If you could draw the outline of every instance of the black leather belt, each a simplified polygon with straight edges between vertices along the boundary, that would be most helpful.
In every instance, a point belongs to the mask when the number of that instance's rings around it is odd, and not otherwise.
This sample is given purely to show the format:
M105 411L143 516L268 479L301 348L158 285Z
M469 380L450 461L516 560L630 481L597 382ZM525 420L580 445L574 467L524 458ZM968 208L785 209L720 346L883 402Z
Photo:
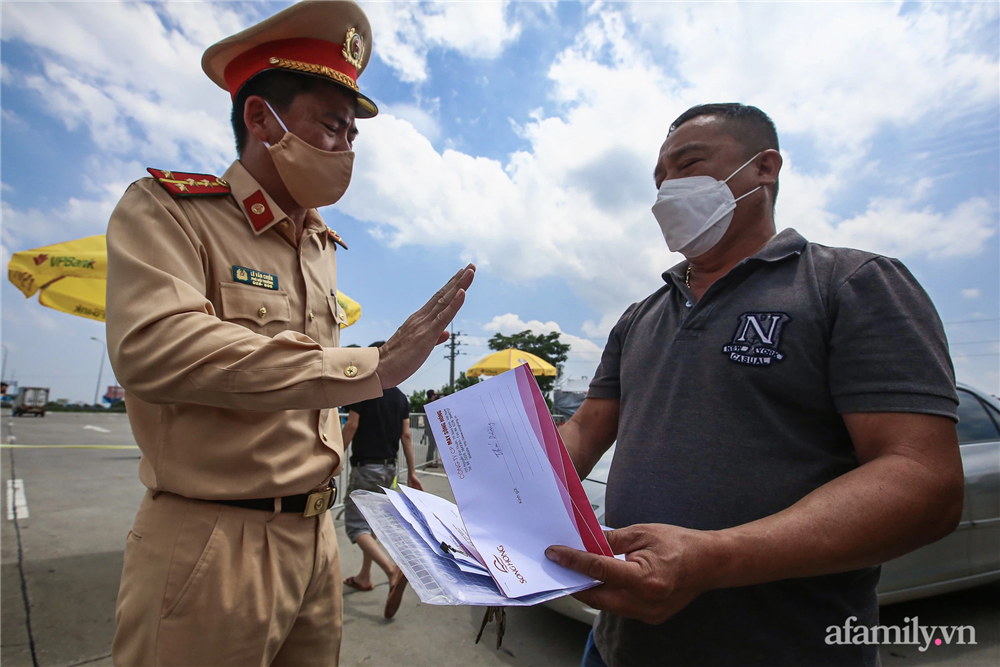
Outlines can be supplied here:
M351 465L356 467L366 465L396 465L396 457L392 458L352 458L350 461Z
M327 511L335 504L337 497L337 489L335 480L330 480L328 487L306 494L299 494L281 497L281 513L300 513L307 517L317 515ZM231 500L216 500L212 502L240 508L273 512L276 498L265 498L263 499Z

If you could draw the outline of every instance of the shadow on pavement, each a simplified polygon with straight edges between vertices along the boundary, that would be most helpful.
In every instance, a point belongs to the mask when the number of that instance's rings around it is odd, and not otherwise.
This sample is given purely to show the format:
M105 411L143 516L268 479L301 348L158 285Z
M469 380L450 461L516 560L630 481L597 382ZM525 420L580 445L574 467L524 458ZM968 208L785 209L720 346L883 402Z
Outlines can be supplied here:
M115 628L114 615L123 559L123 551L25 562L25 575L29 595L32 631L38 664L45 667L76 664L109 654ZM4 667L32 666L32 661L24 621L25 617L16 562L2 565L2 607L0 619L3 629L1 652Z

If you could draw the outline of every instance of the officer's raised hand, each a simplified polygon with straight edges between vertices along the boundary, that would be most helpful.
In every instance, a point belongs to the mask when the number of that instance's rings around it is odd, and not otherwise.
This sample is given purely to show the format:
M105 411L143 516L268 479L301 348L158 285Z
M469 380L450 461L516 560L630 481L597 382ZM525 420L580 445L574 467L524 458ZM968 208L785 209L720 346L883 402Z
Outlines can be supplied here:
M425 361L435 346L448 340L449 334L446 329L464 302L466 291L473 281L476 268L473 263L462 269L419 310L409 317L390 339L380 349L380 360L376 371L384 389L396 386L411 376Z

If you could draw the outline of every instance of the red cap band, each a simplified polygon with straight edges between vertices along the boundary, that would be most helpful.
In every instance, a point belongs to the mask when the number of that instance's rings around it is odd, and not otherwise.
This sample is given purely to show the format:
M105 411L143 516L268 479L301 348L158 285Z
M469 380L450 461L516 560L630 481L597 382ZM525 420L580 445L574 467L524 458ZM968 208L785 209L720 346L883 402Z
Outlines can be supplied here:
M270 69L280 69L310 73L326 77L358 92L356 67L347 61L343 54L344 46L324 40L311 38L295 38L264 43L241 54L227 65L223 74L228 89L234 101L240 88L255 74Z

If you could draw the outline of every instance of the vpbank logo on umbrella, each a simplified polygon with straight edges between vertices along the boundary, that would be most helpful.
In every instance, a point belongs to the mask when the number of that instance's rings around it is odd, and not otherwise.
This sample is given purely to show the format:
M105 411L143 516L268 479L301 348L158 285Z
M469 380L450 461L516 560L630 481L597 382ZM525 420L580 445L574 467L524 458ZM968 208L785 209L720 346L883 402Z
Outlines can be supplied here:
M99 321L105 321L107 258L107 246L105 234L80 239L14 253L8 265L8 278L28 299L36 294L41 305L66 313ZM361 305L337 290L331 290L331 296L336 298L342 311L339 325L343 328L356 322L361 317ZM277 289L277 276L241 267L234 267L235 279L271 289Z

